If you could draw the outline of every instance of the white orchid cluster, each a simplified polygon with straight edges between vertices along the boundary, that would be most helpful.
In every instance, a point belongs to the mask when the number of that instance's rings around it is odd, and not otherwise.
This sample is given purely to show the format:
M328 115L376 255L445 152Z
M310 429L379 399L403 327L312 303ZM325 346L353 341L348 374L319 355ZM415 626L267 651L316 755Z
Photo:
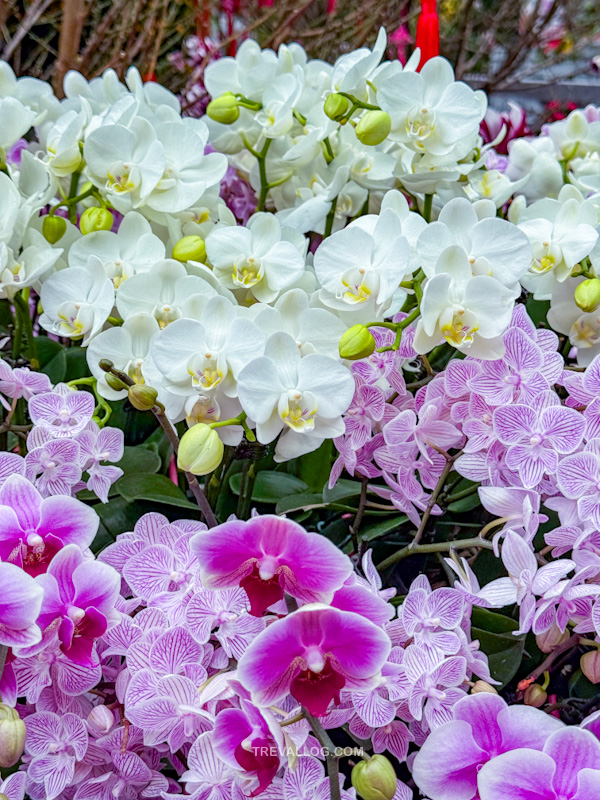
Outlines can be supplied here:
M233 58L222 58L207 67L205 81L213 100L204 119L183 118L177 97L155 83L144 83L133 67L122 84L112 70L89 82L73 71L65 77L65 99L59 101L45 82L16 78L5 62L0 67L0 293L21 306L35 290L43 310L39 324L53 335L82 341L100 394L111 401L128 394L98 366L106 358L136 383L153 386L172 423L232 423L214 428L225 443L236 444L250 427L261 444L277 441L275 458L284 461L315 449L326 439L344 434L343 418L356 388L348 358L372 356L376 342L367 328L381 324L396 331L395 341L381 350L396 350L410 331L414 357L446 342L478 359L494 359L503 355L502 337L522 288L552 302L549 319L556 329L570 335L583 364L600 350L600 299L594 269L600 267L600 122L589 112L575 112L565 121L548 126L540 137L515 141L507 159L500 158L478 133L487 105L485 95L455 80L451 65L440 57L419 66L418 50L406 65L382 60L387 40L382 30L372 51L365 47L341 57L334 65L310 59L298 44L265 51L248 39ZM225 174L254 188L257 203L246 224L241 225L220 195Z

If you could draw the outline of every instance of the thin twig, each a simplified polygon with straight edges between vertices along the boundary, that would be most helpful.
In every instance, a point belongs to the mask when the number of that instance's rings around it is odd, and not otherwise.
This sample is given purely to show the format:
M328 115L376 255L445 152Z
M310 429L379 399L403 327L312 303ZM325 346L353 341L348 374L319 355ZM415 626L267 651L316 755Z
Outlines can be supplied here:
M306 708L303 708L304 716L308 721L315 736L319 742L325 754L330 788L330 800L341 800L341 795L339 781L339 767L336 747L319 720L311 715Z
M455 461L462 452L462 451L453 456L449 456L445 451L440 451L446 458L446 464L430 497L414 539L409 547L413 548L418 545L423 535L429 518L439 495L453 466Z

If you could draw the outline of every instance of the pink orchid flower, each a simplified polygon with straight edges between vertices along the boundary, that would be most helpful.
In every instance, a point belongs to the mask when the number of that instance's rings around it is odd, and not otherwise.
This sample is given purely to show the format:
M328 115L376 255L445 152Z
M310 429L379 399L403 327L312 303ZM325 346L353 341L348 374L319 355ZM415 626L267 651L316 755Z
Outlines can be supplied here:
M202 584L207 588L218 589L240 586L246 591L251 605L250 613L259 617L270 606L283 598L285 592L306 603L330 601L335 591L341 587L352 572L352 563L331 541L317 534L307 532L295 522L272 515L265 515L246 522L233 519L206 532L196 533L191 542L191 550L199 561Z
M332 699L338 698L342 688L353 689L368 688L378 677L391 649L391 643L386 633L367 619L352 612L344 611L318 604L310 604L267 627L249 646L238 665L238 677L259 705L271 705L289 693L313 715L324 716Z

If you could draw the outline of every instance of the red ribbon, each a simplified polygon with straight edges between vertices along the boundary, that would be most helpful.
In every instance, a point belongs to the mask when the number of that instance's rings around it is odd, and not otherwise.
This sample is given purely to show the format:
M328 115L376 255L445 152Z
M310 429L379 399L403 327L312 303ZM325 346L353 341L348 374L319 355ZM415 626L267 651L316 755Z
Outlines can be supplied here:
M433 57L439 55L439 21L436 6L436 0L422 0L421 5L421 12L417 21L416 40L415 44L421 51L421 57L419 67L420 70L426 62Z

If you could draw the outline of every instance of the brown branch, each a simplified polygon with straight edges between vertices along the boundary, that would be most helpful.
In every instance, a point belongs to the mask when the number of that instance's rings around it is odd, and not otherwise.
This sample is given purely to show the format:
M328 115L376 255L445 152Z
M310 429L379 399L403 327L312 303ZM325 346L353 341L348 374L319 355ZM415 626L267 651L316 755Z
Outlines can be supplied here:
M83 28L88 12L84 0L63 0L63 13L60 31L58 58L56 62L53 81L53 87L56 95L60 98L64 97L63 86L63 80L67 71L79 67L78 55Z

